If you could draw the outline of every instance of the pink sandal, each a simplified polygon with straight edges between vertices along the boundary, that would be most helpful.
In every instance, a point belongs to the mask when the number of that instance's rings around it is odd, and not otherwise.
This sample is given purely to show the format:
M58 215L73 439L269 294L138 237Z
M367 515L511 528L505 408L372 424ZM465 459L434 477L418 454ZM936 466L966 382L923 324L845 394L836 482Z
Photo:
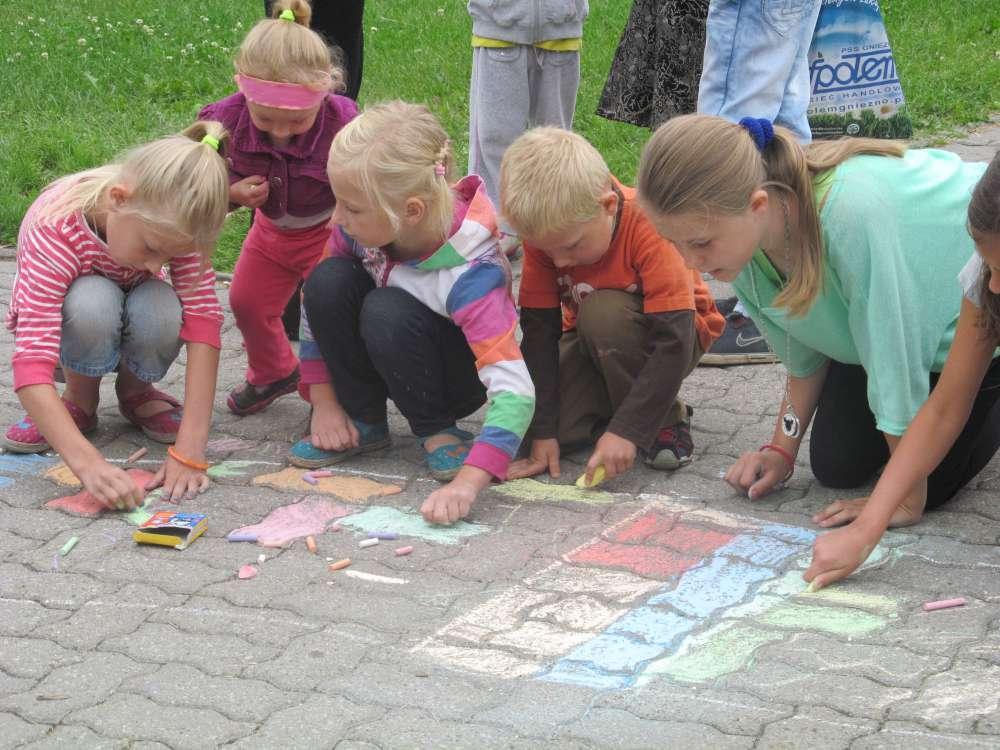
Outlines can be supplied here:
M39 453L50 449L50 445L30 416L26 415L21 421L11 426L6 432L3 439L4 446L12 452L21 453ZM62 401L80 432L85 435L91 433L96 430L98 423L97 414L88 415L77 405L69 401Z
M125 419L142 430L145 435L151 439L160 443L171 444L175 442L183 413L182 404L170 395L152 387L124 399L119 398L119 411ZM151 401L163 401L170 404L172 408L149 416L141 417L136 414L137 408Z

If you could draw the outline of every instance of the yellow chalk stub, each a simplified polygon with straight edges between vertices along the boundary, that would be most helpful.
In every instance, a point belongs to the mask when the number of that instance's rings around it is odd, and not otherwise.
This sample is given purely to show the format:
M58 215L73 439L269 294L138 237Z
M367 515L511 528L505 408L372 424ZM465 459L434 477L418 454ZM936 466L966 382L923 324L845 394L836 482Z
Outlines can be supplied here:
M604 465L600 465L593 471L592 480L590 484L587 483L587 477L586 472L576 480L576 486L581 489L589 489L594 488L601 484L606 479L606 471Z

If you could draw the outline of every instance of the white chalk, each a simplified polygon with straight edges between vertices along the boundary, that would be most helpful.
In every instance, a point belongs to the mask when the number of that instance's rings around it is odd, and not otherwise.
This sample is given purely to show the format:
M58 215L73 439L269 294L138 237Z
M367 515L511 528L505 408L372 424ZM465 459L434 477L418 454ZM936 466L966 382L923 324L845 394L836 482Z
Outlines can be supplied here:
M361 548L365 548L373 546L379 544L380 540L377 538L370 538L361 541L358 546Z
M266 554L262 553L260 554L259 554L257 559L258 563L264 563L267 559Z
M389 584L400 585L408 583L406 579L377 575L354 570L348 570L343 574L349 577L372 582L376 582Z

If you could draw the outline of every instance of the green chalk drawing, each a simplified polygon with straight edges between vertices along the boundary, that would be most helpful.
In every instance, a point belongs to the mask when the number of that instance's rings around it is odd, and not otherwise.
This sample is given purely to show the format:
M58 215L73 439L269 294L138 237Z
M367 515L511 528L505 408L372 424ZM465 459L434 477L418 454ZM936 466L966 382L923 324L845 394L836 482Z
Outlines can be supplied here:
M897 608L897 602L888 597L872 594L867 594L856 591L825 588L807 597L809 601L821 601L847 608L868 610L887 615L895 615Z
M393 507L373 506L361 512L350 515L339 521L340 525L361 531L394 531L402 537L417 537L427 541L450 545L462 543L463 539L488 532L488 526L460 521L451 526L437 526L428 524L419 514L412 512L405 512Z
M247 471L252 467L259 466L265 469L270 469L271 465L260 461L242 460L226 460L210 467L206 473L210 478L215 480L244 477L251 472Z
M713 680L743 668L754 650L760 646L787 637L784 633L760 629L739 623L728 623L716 627L699 636L690 639L681 652L651 663L640 678L640 683L656 675L665 675L679 682L699 683Z
M767 625L798 630L816 630L841 635L862 635L884 627L889 623L885 618L859 610L822 606L814 606L795 603L786 603L785 605L768 610L758 618L758 622Z
M614 502L614 495L600 490L587 490L579 489L574 485L548 484L532 479L519 479L506 482L494 488L496 492L528 502L579 502L595 505L609 504Z

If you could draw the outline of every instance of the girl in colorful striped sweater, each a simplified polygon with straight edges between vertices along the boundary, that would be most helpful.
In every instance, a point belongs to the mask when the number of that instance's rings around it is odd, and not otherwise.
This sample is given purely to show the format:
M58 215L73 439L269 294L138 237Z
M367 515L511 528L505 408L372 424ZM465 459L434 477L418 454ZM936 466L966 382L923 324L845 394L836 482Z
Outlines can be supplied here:
M431 476L449 483L430 495L420 510L429 522L452 523L467 515L478 493L494 479L503 480L534 411L534 390L515 337L517 315L511 294L509 266L499 248L495 213L480 178L469 175L453 185L447 179L453 163L448 137L427 108L397 101L369 108L337 134L329 152L328 175L337 198L328 258L318 265L305 284L301 368L313 407L310 436L292 446L291 463L314 469L389 445L386 399L391 398L423 445ZM476 437L456 426L456 422L489 402L482 432Z

